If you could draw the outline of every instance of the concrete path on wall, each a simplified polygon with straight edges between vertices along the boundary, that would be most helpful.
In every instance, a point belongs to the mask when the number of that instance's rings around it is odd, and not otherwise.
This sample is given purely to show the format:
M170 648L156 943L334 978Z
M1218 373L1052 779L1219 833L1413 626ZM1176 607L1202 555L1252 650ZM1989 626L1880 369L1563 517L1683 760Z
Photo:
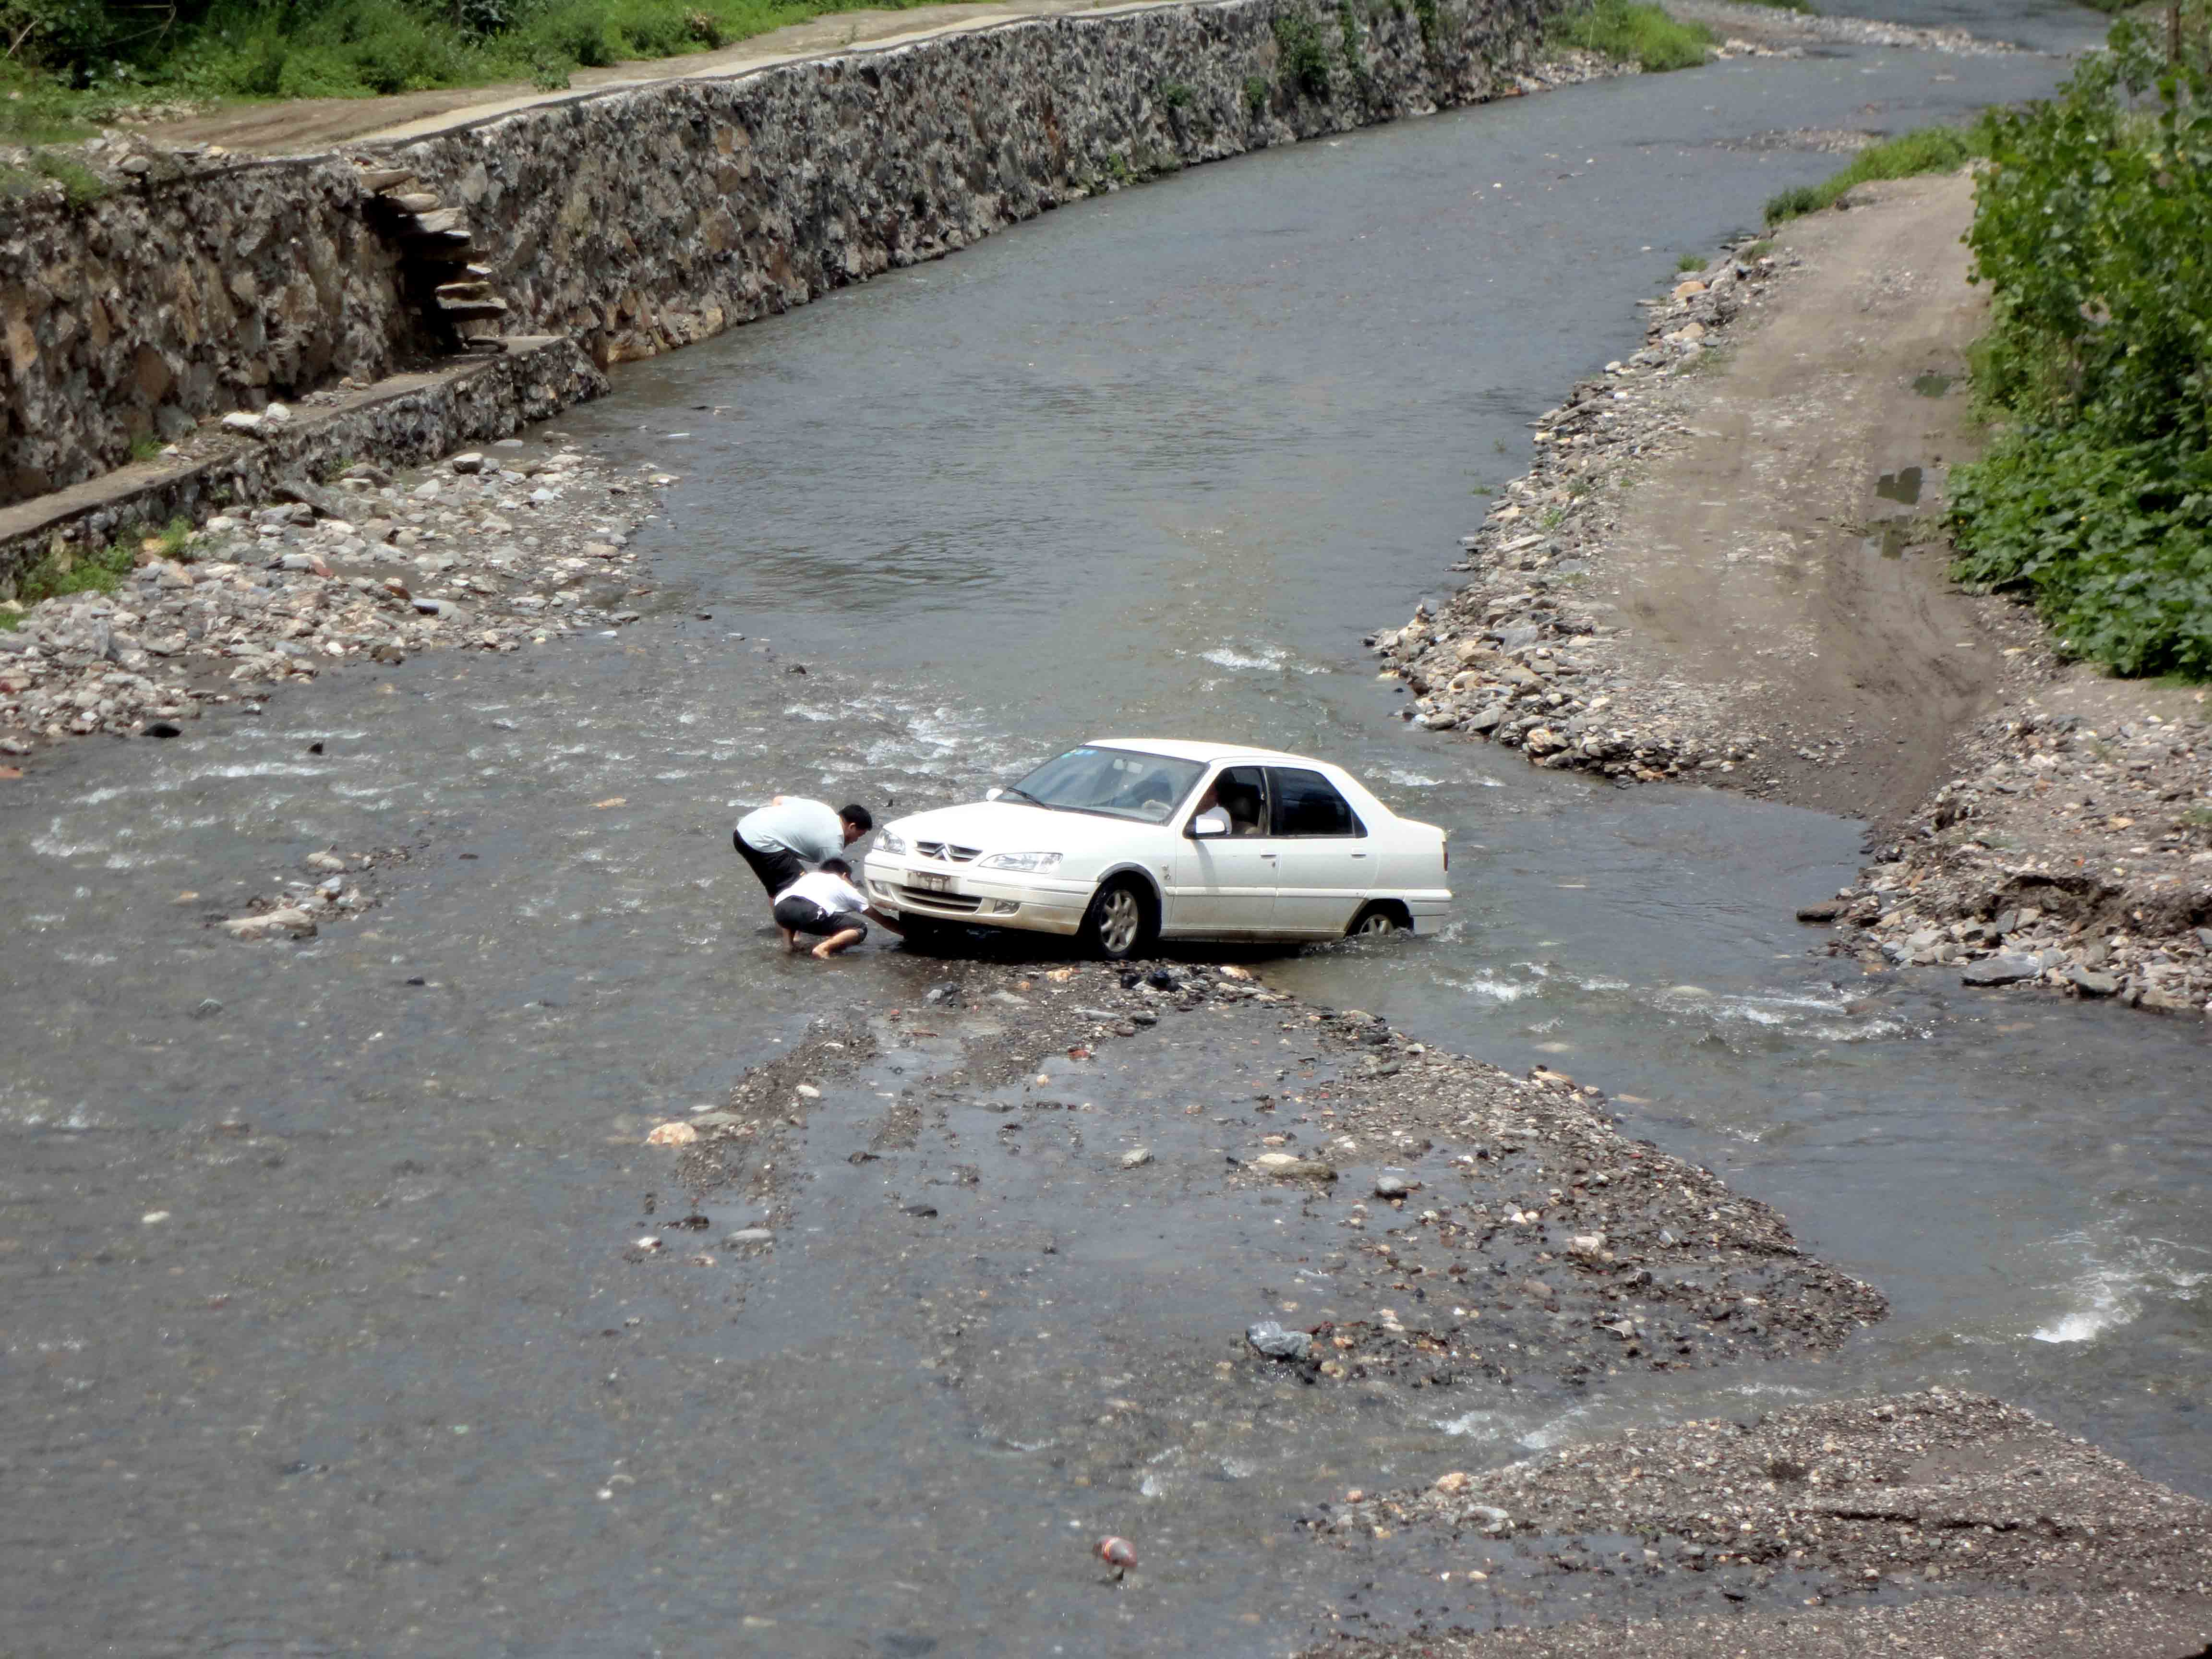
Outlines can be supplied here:
M862 9L829 15L763 33L711 52L577 70L568 90L540 91L520 83L404 94L382 98L303 100L228 107L190 118L150 125L143 131L165 145L214 144L235 152L275 155L311 153L344 144L409 141L532 107L617 90L688 80L727 78L777 64L827 56L857 46L881 48L993 27L1025 17L1081 11L1130 10L1173 0L1021 0L1021 3L929 3L901 9Z

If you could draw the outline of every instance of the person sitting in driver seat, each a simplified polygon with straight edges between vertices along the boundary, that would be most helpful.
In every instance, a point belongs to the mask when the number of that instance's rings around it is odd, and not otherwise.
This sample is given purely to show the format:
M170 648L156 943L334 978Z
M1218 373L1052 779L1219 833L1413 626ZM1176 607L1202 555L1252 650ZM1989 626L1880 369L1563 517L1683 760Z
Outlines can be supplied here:
M1230 836L1237 838L1262 834L1260 820L1261 810L1261 793L1255 786L1224 780L1218 787L1218 805L1230 819Z

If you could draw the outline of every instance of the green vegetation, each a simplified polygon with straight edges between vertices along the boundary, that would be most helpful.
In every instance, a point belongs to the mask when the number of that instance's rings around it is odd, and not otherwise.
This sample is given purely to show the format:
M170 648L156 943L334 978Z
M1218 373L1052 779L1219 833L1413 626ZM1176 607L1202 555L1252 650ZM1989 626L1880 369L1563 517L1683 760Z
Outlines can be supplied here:
M167 100L368 95L523 80L544 87L565 86L572 69L704 51L792 23L865 5L903 9L922 0L173 0L155 6L139 0L0 0L0 137L32 144L78 137L118 107Z
M1270 90L1268 82L1261 76L1255 75L1246 77L1243 88L1244 101L1249 116L1256 119L1265 112L1268 105Z
M1277 16L1273 26L1279 49L1279 70L1283 78L1305 94L1316 98L1328 96L1332 84L1328 57L1321 27L1309 13L1301 11Z
M1177 82L1162 82L1155 95L1163 106L1171 110L1183 108L1189 105L1194 96L1194 90L1188 84Z
M1955 170L1970 161L1988 155L1991 139L1987 119L1971 128L1937 126L1918 129L1860 150L1850 164L1818 185L1799 187L1771 197L1765 207L1765 222L1771 226L1832 206L1844 193L1860 183Z
M1679 257L1675 269L1678 275L1702 270L1705 264L1705 259L1697 254L1686 253Z
M1972 365L1981 406L2004 424L1987 456L1951 477L1959 580L2031 596L2068 652L2125 673L2212 678L2212 270L2205 227L2212 222L2212 80L2198 37L2168 62L2164 37L2124 19L2112 28L2108 52L2087 58L2055 99L1990 120L1992 168L1981 182L1971 236L1978 277L1995 287L1994 323Z
M28 167L0 167L0 196L21 197L42 188L48 179L61 182L67 199L72 206L82 206L107 194L110 186L99 175L70 156L54 154L33 146L28 152Z
M116 588L136 566L135 550L119 541L100 550L71 554L67 549L49 554L18 580L16 598L27 609L46 599L82 592L109 592Z
M1637 3L1635 0L1583 0L1556 15L1547 29L1547 39L1553 46L1589 51L1635 63L1647 72L1659 72L1703 64L1715 37L1703 25L1677 21L1656 3Z

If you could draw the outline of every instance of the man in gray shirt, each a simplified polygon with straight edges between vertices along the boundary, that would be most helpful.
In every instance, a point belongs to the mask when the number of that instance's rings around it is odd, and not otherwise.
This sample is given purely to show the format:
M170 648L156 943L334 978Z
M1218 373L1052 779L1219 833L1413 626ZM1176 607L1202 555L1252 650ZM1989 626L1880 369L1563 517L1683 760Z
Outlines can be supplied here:
M733 847L762 882L772 902L803 873L835 856L872 829L872 816L866 807L853 803L836 810L818 800L777 795L768 805L740 817L733 832Z

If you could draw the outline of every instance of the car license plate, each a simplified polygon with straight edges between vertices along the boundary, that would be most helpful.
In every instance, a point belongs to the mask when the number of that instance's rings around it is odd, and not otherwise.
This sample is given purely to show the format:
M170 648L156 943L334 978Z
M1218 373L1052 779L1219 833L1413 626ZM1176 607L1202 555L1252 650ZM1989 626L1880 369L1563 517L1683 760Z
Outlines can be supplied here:
M944 892L950 890L950 878L945 875L927 872L912 872L908 878L908 884L919 890L932 892Z

